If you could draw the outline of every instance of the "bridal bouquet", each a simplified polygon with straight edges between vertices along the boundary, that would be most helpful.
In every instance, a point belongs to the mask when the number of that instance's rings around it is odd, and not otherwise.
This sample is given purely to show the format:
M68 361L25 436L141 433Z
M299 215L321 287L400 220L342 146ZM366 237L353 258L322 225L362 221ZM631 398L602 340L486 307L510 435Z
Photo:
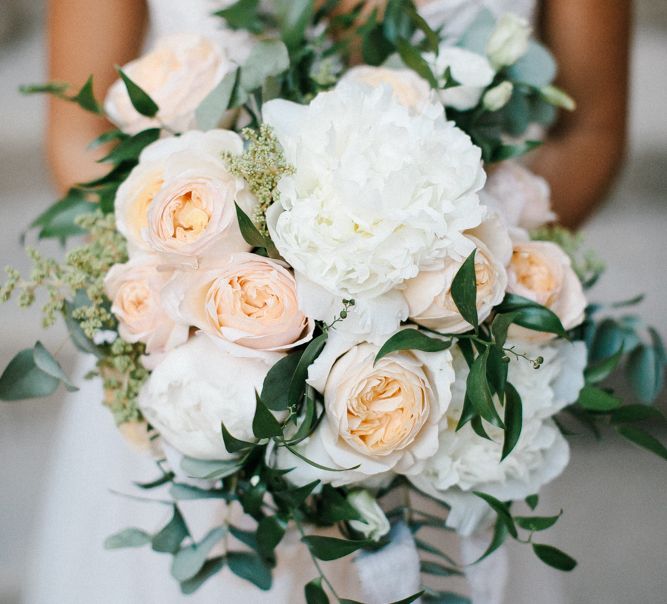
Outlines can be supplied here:
M109 119L117 126L93 143L113 145L102 161L112 167L104 177L77 186L33 222L40 238L86 237L58 263L29 248L36 267L28 279L9 268L3 299L19 291L21 305L31 305L39 288L46 289L45 327L63 315L74 345L95 357L107 404L123 435L157 459L160 476L142 489L168 489L173 514L166 525L154 532L132 527L108 538L107 548L143 546L173 555L172 574L188 594L224 567L267 590L288 527L296 527L313 559L313 580L304 587L307 602L343 601L317 561L380 555L399 541L415 551L416 583L404 601L462 602L466 599L428 587L429 577L462 574L453 554L419 536L423 528L454 529L465 536L490 528L486 559L510 537L529 545L544 562L563 571L575 568L575 560L538 537L560 517L514 513L514 501L536 509L539 490L568 465L572 419L592 429L609 422L620 435L667 459L667 449L636 423L661 417L649 404L661 390L665 356L658 334L633 318L587 302L585 292L602 270L577 237L554 225L547 184L516 159L538 145L530 134L552 122L558 109L573 110L575 101L553 85L556 65L547 50L532 38L528 23L510 13L497 20L484 11L456 40L432 29L410 1L390 0L385 11L334 13L335 2L314 11L311 2L275 2L269 11L254 1L242 0L221 11L222 39L234 39L233 51L219 40L192 33L160 39L149 54L125 66L102 104L94 97L92 79L74 95L63 84L27 87L27 92L49 92ZM40 342L16 355L0 379L0 398L12 400L52 394L60 384L76 389L55 358ZM241 506L249 521L242 528L227 520L202 536L192 535L180 504L194 498ZM623 364L642 404L624 404L603 382ZM317 528L336 525L339 536L320 535ZM240 548L220 547L228 534L236 538ZM436 501L440 516L419 506Z

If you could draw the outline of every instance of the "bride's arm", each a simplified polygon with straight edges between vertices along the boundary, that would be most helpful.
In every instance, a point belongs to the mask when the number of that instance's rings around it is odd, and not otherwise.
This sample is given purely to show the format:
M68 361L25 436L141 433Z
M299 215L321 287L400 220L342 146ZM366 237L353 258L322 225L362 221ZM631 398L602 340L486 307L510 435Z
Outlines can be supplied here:
M114 66L126 63L138 54L143 38L146 16L145 0L118 0L98 2L87 0L48 0L48 27L49 79L71 83L74 90L84 84L89 75L93 74L96 97L100 99L116 78ZM109 126L103 119L82 110L73 104L53 98L49 102L48 114L47 147L48 161L57 186L63 190L75 183L93 178L105 170L94 162L100 154L86 150L86 145Z
M628 98L628 68L631 13L631 0L547 0L543 5L542 32L545 42L555 54L561 69L557 83L575 98L578 104L576 112L564 114L543 147L536 153L532 167L551 183L554 207L563 224L572 227L580 226L607 192L622 163L626 138L626 122Z

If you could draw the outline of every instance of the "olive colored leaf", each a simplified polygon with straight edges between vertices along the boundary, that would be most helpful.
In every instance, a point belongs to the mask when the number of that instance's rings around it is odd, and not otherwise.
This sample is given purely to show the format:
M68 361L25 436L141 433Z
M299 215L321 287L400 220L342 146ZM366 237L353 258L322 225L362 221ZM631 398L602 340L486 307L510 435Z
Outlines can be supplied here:
M296 407L304 394L309 366L315 361L324 347L327 339L326 332L321 334L310 342L299 359L288 388L288 407Z
M464 403L460 418L456 427L456 431L461 430L467 423L472 421L474 418L479 417L475 408L470 398L467 393L464 397Z
M374 362L376 363L381 359L391 353L404 350L417 350L425 352L438 352L446 350L450 348L452 344L452 339L447 340L426 335L423 331L411 328L400 330L385 342L376 355Z
M43 345L40 341L37 341L33 349L33 356L36 366L45 373L63 382L66 388L70 392L75 392L80 389L75 386L57 361Z
M183 540L190 535L184 519L178 507L174 504L172 517L168 524L152 537L151 546L154 551L174 554L178 551Z
M554 526L561 516L562 512L556 516L544 517L530 517L520 516L514 517L515 523L522 529L534 532L546 530Z
M428 82L434 88L438 87L437 81L428 63L423 57L417 48L405 39L399 38L396 43L396 46L402 61L407 66Z
M451 291L451 295L454 302L461 315L472 327L476 329L478 325L477 300L477 293L475 259L477 250L475 249L467 258L458 271L452 282Z
M196 576L205 564L208 555L215 545L223 538L226 530L222 527L216 527L207 533L207 535L198 543L194 543L179 550L174 556L171 567L171 573L174 578L180 582L186 581Z
M612 411L620 407L621 401L619 398L601 389L594 386L586 385L580 392L578 400L578 404L588 411L603 412L601 413Z
M300 443L312 434L323 416L323 412L318 418L316 415L316 402L312 387L307 386L305 391L304 404L300 423L295 433L285 442L292 446Z
M312 555L321 560L328 561L339 559L349 555L365 547L371 546L374 542L367 540L350 540L321 536L312 535L302 537L301 541L307 545Z
M276 411L281 411L288 408L288 387L295 372L302 353L299 351L287 355L274 364L268 372L264 380L261 395L262 400L269 409Z
M23 349L10 362L0 377L0 400L9 401L14 401L48 396L55 392L61 380L41 370L37 365L34 358L33 349Z
M521 396L513 385L509 383L506 385L505 398L505 409L504 420L505 428L502 452L501 461L508 457L515 447L519 440L522 431L523 421L523 412Z
M125 85L130 101L137 112L146 117L154 117L157 113L159 109L158 105L155 102L146 92L127 76L121 68L116 68L121 78Z
M229 552L226 557L227 564L229 568L235 575L252 583L260 589L266 591L271 589L272 579L270 568L264 562L255 552Z
M473 363L467 378L466 385L466 396L468 396L477 414L490 423L496 426L504 429L504 425L495 407L492 397L488 382L487 371L488 349L486 349L483 354L477 356Z
M633 426L624 425L616 427L617 432L626 439L638 446L649 451L666 460L667 460L667 448L659 441L654 437L642 429Z
M304 593L307 604L329 604L329 599L322 587L321 578L319 577L312 580L304 586Z
M208 95L203 100L197 108L195 113L197 126L200 129L205 131L218 127L229 108L232 100L235 88L238 82L240 70L236 69L226 75Z
M535 553L544 563L559 570L568 572L573 570L577 566L577 562L571 557L555 547L547 545L533 543L532 545Z
M622 345L618 351L611 356L601 360L587 367L584 373L587 384L597 384L603 381L616 370L623 356L624 351Z
M252 423L252 428L254 436L259 439L263 439L282 436L282 426L261 399L258 393L256 393L256 405L255 414Z
M127 528L106 538L104 545L105 549L135 548L143 546L151 542L151 535L137 528Z
M488 494L476 491L472 493L482 499L495 511L500 521L507 525L508 532L515 538L517 537L517 531L511 514L508 505L500 501L494 497Z
M83 86L75 96L71 97L71 101L76 103L85 110L100 115L104 114L102 108L95 98L93 88L93 76L91 75Z
M256 443L247 442L236 438L228 431L223 422L221 422L221 426L222 436L225 448L230 453L235 453L245 451L256 446Z
M210 578L219 572L224 566L224 556L219 556L207 560L197 574L193 577L180 583L181 592L185 595L190 595L196 591Z
M142 150L149 145L159 139L161 130L158 128L151 128L142 131L131 137L121 140L118 145L97 162L102 163L111 163L117 165L126 161L133 161L137 160Z
M649 420L665 420L664 416L657 408L641 404L625 405L617 409L611 413L610 417L612 424L617 424L639 422Z

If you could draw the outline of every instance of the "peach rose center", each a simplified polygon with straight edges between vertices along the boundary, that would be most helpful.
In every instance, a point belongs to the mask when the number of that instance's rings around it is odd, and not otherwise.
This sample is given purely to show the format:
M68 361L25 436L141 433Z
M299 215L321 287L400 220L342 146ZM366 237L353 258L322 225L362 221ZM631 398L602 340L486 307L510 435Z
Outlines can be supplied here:
M150 311L152 299L151 290L145 282L141 281L130 281L123 284L119 290L116 298L116 302L127 319L140 318L140 317Z
M560 282L558 276L546 260L538 254L531 253L527 251L519 250L515 250L512 257L511 263L511 267L515 275L517 283L535 294L541 304L549 306L555 301L558 293Z
M190 242L199 238L210 222L211 213L207 208L200 193L194 190L183 193L170 201L166 209L171 223L171 228L168 234L171 238L183 242Z
M356 394L348 400L347 409L348 435L350 440L368 452L375 455L394 451L408 445L419 428L426 402L425 391L422 384L416 386L407 384L396 376L375 374L367 378L360 386Z

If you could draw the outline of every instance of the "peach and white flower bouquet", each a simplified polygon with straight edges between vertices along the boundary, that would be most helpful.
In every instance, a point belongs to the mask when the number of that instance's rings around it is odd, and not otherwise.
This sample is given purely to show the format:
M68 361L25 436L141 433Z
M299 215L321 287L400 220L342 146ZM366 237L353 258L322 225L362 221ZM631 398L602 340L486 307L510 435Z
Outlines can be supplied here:
M552 84L556 69L547 50L531 38L528 23L511 14L496 21L482 12L459 40L441 38L410 1L390 0L383 14L341 16L303 2L300 15L241 1L219 13L248 46L234 54L203 35L185 34L159 40L152 51L121 69L103 104L94 99L92 79L74 96L58 83L29 89L59 95L111 120L116 126L95 143L114 145L103 160L112 166L107 176L77 186L33 223L41 238L88 235L60 264L31 251L37 268L27 280L11 269L3 298L20 289L22 303L31 303L39 286L47 288L46 323L63 313L75 345L96 357L107 404L123 434L156 457L162 475L144 488L166 489L174 514L160 530L127 529L109 538L107 548L146 545L174 556L172 573L187 594L224 566L267 590L284 535L296 525L315 562L313 580L304 588L307 602L342 601L317 562L353 554L370 559L399 539L428 558L408 593L392 592L393 600L450 601L429 586L428 574L460 575L455 556L412 536L425 526L457 530L462 536L489 530L488 558L510 537L529 544L546 564L571 571L576 561L537 537L559 517L513 513L514 501L537 507L539 490L569 464L568 421L610 422L622 436L666 458L667 449L634 422L659 415L651 406L624 404L602 382L624 363L642 401L653 400L661 388L665 354L654 330L646 343L628 318L595 320L604 310L588 303L585 291L600 269L574 236L555 226L547 184L518 160L539 143L526 138L530 125L550 123L559 107L571 110L573 102ZM0 379L0 397L7 401L49 395L60 385L76 389L53 355L39 344L16 355ZM253 528L244 532L226 521L198 541L189 532L181 501L200 497L241 506ZM355 48L345 46L345 27L362 40L363 65L352 66ZM246 544L240 551L214 549L229 531ZM412 493L439 502L440 517L423 510ZM317 535L316 526L339 526L340 537ZM396 508L386 504L398 490L406 494Z

